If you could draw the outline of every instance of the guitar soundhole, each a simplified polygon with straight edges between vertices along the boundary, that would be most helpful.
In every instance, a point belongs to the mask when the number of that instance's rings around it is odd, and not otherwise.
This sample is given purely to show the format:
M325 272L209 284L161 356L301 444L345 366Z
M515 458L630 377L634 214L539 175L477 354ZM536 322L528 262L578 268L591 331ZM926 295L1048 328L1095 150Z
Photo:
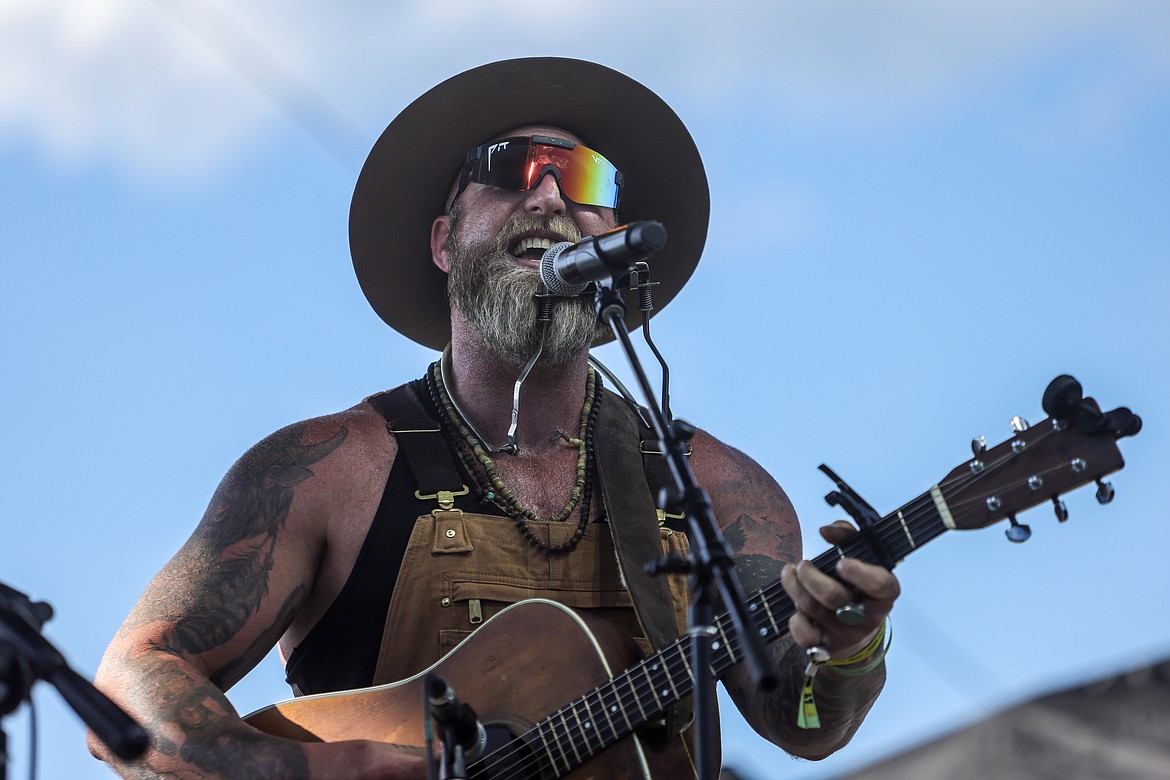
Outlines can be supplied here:
M485 724L485 730L487 734L487 747L484 757L473 763L469 770L472 780L538 780L542 777L540 761L537 756L524 741L514 736L506 726Z

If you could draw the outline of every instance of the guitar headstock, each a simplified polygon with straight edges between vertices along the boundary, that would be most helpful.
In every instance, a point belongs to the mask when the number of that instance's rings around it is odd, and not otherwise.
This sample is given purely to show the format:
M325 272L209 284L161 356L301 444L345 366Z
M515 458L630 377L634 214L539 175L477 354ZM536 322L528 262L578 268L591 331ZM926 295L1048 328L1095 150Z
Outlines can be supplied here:
M1031 427L1018 418L1013 418L1014 437L988 450L980 438L971 444L975 457L951 471L938 486L949 509L954 528L965 530L979 529L1008 518L1012 523L1006 534L1013 541L1024 541L1031 534L1027 527L1016 523L1015 514L1051 500L1061 522L1068 517L1060 496L1089 482L1098 482L1097 501L1107 504L1113 497L1112 487L1101 478L1125 466L1116 440L1139 432L1142 420L1125 407L1104 413L1092 398L1083 398L1079 382L1065 374L1052 381L1044 395L1043 408L1051 416Z

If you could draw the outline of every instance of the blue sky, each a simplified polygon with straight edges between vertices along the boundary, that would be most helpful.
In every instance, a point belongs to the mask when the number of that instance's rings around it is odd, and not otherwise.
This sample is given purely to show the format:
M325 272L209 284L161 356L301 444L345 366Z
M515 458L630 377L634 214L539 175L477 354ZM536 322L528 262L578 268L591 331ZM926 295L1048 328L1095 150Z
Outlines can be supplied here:
M399 108L446 76L500 57L555 54L593 59L624 71L661 93L692 129L712 182L712 218L706 254L689 287L655 321L655 338L673 365L673 410L756 457L787 489L801 516L809 555L823 549L814 529L837 516L821 500L829 485L815 467L825 461L884 513L919 494L968 457L973 435L1001 442L1012 414L1039 421L1041 392L1054 375L1071 372L1108 408L1127 404L1145 418L1146 430L1121 444L1129 466L1113 478L1117 501L1099 508L1088 489L1067 496L1072 518L1060 527L1044 507L1022 517L1036 532L1027 545L1009 545L998 529L946 536L904 563L887 689L852 745L822 764L797 764L754 736L724 702L724 757L760 777L826 778L1038 693L1170 656L1170 629L1157 613L1170 591L1170 575L1153 548L1163 529L1160 489L1168 453L1170 238L1170 12L1162 2L771 2L596 2L567 13L532 1L355 3L150 0L8 0L0 5L0 414L7 440L0 456L0 579L56 606L47 634L87 676L143 586L193 529L221 475L249 445L287 423L349 406L368 394L418 376L434 355L388 330L366 305L349 266L346 227L351 188L370 145ZM39 686L42 778L107 776L86 753L77 721L44 685ZM241 712L288 696L273 657L230 693ZM7 719L15 778L27 769L27 714Z

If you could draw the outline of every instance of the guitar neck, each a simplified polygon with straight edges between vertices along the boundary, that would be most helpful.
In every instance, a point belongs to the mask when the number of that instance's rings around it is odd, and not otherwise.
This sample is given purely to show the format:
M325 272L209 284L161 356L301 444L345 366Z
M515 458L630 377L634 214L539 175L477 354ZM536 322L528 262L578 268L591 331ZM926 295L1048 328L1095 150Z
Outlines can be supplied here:
M689 638L681 638L539 722L528 734L527 744L539 750L541 763L558 777L659 716L694 690L694 676L691 669ZM897 562L953 526L948 509L937 486L876 523L872 531L884 551L875 550L862 533L816 557L812 562L819 570L831 575L842 556L878 564L888 556ZM750 595L747 608L755 629L768 644L776 641L788 633L788 619L797 610L778 580ZM730 613L724 612L715 619L716 636L712 641L712 670L717 677L740 661L739 640L734 634Z

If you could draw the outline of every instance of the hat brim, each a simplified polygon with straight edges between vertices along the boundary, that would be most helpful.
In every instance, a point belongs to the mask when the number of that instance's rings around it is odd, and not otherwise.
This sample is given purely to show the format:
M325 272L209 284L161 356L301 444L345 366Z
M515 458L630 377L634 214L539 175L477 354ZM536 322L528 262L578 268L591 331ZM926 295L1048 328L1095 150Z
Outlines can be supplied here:
M522 58L491 63L456 75L420 96L395 118L376 142L359 175L351 205L349 230L352 259L361 288L377 314L396 331L425 346L440 350L451 338L445 274L432 263L429 241L432 222L442 213L449 190L468 149L509 129L534 123L567 129L607 157L625 176L619 218L625 222L655 218L669 231L666 245L649 259L653 276L655 312L661 310L682 288L698 264L706 238L709 216L709 190L701 158L691 135L673 110L651 90L621 73L595 63L565 58ZM629 304L626 323L632 330L643 321L635 300Z

